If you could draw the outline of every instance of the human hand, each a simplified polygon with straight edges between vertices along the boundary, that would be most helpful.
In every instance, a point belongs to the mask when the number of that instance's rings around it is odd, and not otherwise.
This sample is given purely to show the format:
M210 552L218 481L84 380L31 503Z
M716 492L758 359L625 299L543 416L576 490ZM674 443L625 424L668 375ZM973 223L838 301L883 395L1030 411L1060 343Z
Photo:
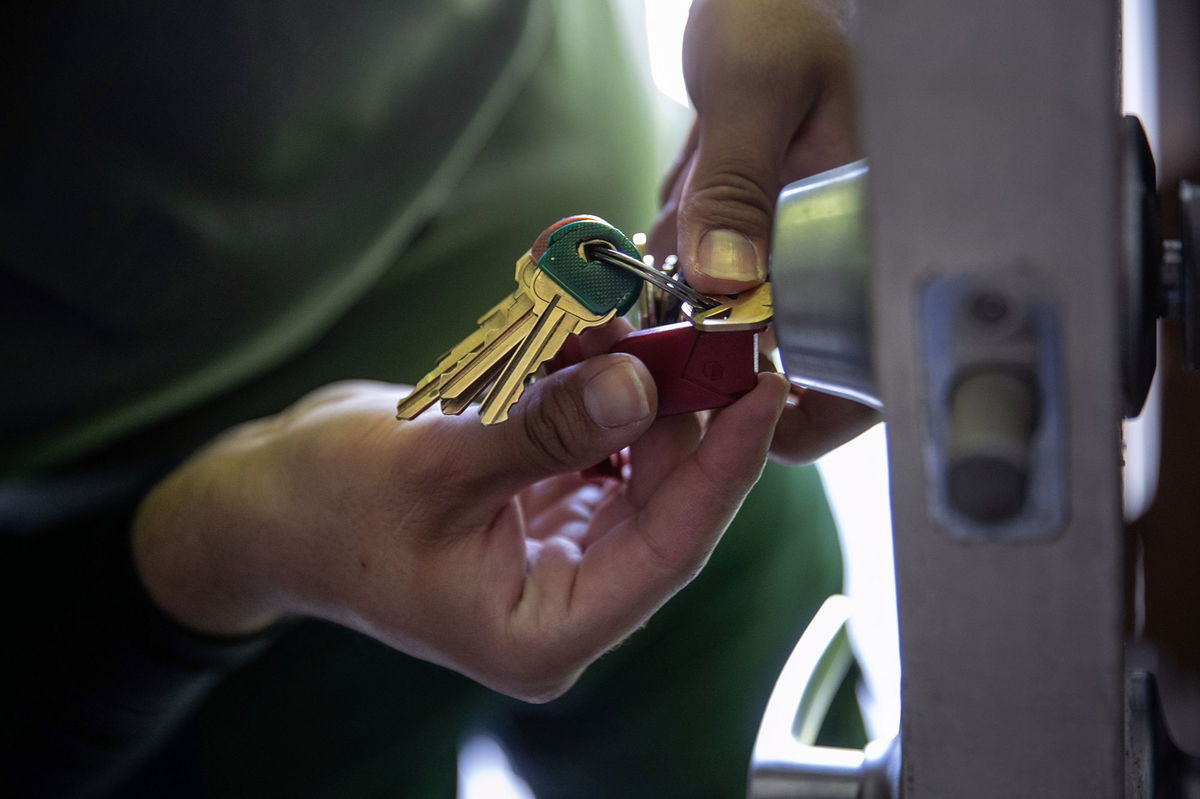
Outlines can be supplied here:
M819 0L695 0L683 42L685 79L698 116L686 143L663 186L663 208L649 235L649 250L659 258L677 252L688 283L707 294L737 293L765 280L775 203L783 185L859 158L857 137L852 56L839 3ZM808 462L878 422L876 410L823 393L796 388L777 428L771 456L785 462Z
M697 116L687 141L663 184L661 213L649 238L652 251L678 254L689 283L705 293L735 293L765 280L775 202L782 185L859 158L852 57L838 3L818 0L695 0L688 20L683 51L685 79Z
M281 414L231 430L176 471L145 500L134 525L134 553L140 574L155 602L184 625L213 634L249 633L288 615L308 615L338 622L421 658L453 668L499 691L531 701L545 701L567 690L585 666L632 631L700 570L762 468L771 433L787 392L784 381L765 375L755 390L711 419L703 432L694 416L655 420L655 385L638 360L626 355L601 355L535 382L504 425L484 427L470 410L462 418L428 414L412 422L396 423L394 409L403 387L377 383L345 383L318 390ZM576 472L629 445L630 479L600 486L583 481ZM622 331L618 328L590 337L589 352L603 352Z

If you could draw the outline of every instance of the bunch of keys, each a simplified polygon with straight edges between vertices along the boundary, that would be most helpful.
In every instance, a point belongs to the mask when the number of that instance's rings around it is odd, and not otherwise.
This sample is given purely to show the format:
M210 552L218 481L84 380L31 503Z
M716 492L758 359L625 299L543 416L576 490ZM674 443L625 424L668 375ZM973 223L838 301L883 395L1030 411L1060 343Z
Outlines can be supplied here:
M619 230L593 215L566 217L545 230L516 264L517 289L478 320L478 330L440 358L435 366L398 405L397 419L413 419L437 401L444 414L460 414L476 400L481 402L479 417L484 424L502 423L522 394L527 380L571 341L576 344L556 360L560 367L580 360L577 341L570 336L604 324L630 310L642 295L639 311L642 320L658 326L627 335L609 351L633 354L645 363L659 389L659 416L723 407L753 388L757 381L757 335L771 320L770 287L767 283L733 297L710 297L695 291L666 270L645 263L635 245ZM681 314L687 321L666 324ZM650 284L643 296L642 282Z
M477 399L481 400L480 419L485 425L506 421L510 408L521 398L527 380L545 362L556 355L570 335L604 324L629 310L637 300L643 282L629 271L589 258L584 245L602 245L637 259L638 249L619 230L594 216L566 217L542 233L529 250L516 261L515 276L518 288L478 320L479 329L446 354L398 405L397 419L413 419L437 401L445 414L460 414Z

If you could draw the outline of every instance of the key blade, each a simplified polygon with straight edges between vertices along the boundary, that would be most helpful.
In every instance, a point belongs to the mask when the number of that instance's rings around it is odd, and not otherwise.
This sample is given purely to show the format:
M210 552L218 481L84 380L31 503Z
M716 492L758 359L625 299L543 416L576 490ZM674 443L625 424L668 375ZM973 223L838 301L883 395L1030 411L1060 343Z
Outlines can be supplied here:
M602 314L594 314L578 301L559 287L549 275L538 269L528 287L534 302L534 314L538 317L528 334L516 349L484 399L479 415L484 424L498 423L507 419L509 410L518 401L524 390L526 380L543 364L556 355L570 335L607 322L616 317L617 309L611 309Z
M506 364L506 360L497 360L491 368L481 374L475 382L460 392L458 396L441 398L440 407L441 413L445 415L460 415L480 396L494 383Z
M427 378L420 383L405 397L398 402L396 416L397 420L413 420L426 410L437 400L439 395L436 378L432 379Z
M468 392L471 387L477 385L481 376L489 372L498 364L504 364L533 328L536 322L532 309L532 299L528 307L519 317L484 344L476 351L467 353L453 369L453 373L446 375L442 384L441 397L450 399L459 397Z
M567 322L568 318L557 306L559 298L555 297L541 313L533 329L516 350L481 405L480 418L484 424L494 424L507 420L509 409L518 401L524 390L526 379L543 363L555 354L570 333L573 326Z
M440 358L434 369L422 378L405 397L400 400L397 406L397 420L412 420L422 413L439 398L442 385L446 374L452 371L458 362L469 353L471 347L476 346L475 339L477 332Z
M534 303L526 287L522 286L478 319L478 329L441 357L435 366L397 406L397 419L413 420L440 398L444 398L447 386L468 370L467 385L476 381L476 372L488 370L486 359L495 347L496 339L511 331L514 324L525 324L525 320L531 313ZM502 362L516 342L512 341L504 351L494 356L494 360ZM533 263L526 258L526 271ZM527 279L532 280L533 275L527 271ZM518 274L521 274L521 262L518 262Z

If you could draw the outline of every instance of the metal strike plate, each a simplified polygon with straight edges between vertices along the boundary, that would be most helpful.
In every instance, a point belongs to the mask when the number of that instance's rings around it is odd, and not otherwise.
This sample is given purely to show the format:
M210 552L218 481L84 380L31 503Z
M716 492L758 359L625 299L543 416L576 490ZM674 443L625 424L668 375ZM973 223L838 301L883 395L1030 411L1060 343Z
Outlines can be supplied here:
M1050 293L1034 281L1022 279L1019 265L987 277L951 277L929 280L921 299L922 341L929 414L930 445L926 449L926 469L932 493L931 512L949 536L966 540L1028 540L1052 537L1063 527L1066 516L1066 430L1061 383L1061 346L1056 306Z

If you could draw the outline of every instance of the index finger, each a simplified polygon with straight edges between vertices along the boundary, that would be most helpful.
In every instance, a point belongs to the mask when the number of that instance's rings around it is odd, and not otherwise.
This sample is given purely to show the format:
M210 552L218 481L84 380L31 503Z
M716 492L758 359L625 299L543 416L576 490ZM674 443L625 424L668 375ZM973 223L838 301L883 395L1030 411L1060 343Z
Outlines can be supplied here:
M787 382L777 375L762 374L756 389L714 416L704 440L691 456L682 461L642 506L588 546L579 565L572 598L573 629L592 642L608 647L632 631L700 571L763 468L774 428L788 394Z

